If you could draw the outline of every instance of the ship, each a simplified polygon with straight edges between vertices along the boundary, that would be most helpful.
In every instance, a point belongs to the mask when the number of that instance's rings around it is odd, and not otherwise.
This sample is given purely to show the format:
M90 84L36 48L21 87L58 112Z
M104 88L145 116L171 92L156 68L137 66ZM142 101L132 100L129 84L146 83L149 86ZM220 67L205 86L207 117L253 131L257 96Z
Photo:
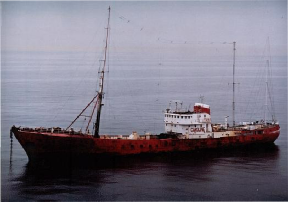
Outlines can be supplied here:
M211 115L210 106L202 102L195 103L193 109L184 110L180 107L183 103L178 100L171 101L168 108L164 112L164 123L165 132L158 134L147 133L140 135L135 130L132 134L122 135L100 135L99 132L101 115L102 103L104 95L104 80L107 64L107 51L109 43L110 23L110 6L108 9L108 21L106 31L105 47L103 64L99 73L99 89L94 97L67 128L54 127L46 128L42 127L34 128L28 127L12 126L10 132L11 138L16 137L28 156L29 162L41 160L72 159L81 159L89 157L96 158L102 156L123 156L145 154L151 154L177 152L184 152L228 148L240 148L250 145L254 145L273 144L280 134L280 127L274 116L270 122L266 118L266 112L263 120L252 122L243 122L240 124L235 124L235 98L234 94L235 84L234 78L235 66L235 49L236 42L233 42L234 57L233 68L233 124L229 126L226 116L224 124L213 124L211 121ZM92 114L88 116L89 120L85 131L80 130L78 131L72 128L73 124L83 115L87 108L92 106L93 110ZM93 124L93 132L89 132L89 125L93 118L97 118ZM266 94L268 87L268 82L266 82Z

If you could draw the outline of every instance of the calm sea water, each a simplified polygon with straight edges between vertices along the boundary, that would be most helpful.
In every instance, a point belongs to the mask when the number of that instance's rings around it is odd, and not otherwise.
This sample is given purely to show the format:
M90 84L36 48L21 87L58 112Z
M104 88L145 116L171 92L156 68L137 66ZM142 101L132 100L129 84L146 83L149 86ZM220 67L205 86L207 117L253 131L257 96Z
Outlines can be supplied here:
M275 57L272 62L273 72L272 76L275 112L281 127L281 133L274 146L246 150L214 152L194 152L186 154L172 154L116 159L98 163L98 165L61 168L56 166L33 167L29 166L27 156L19 143L15 139L10 145L9 130L12 125L37 127L41 126L48 127L55 126L66 127L71 122L93 97L96 89L97 68L95 62L96 54L61 52L54 53L42 52L7 52L2 54L1 102L1 165L2 200L170 200L288 200L287 153L287 58ZM121 57L110 62L110 70L106 77L105 96L100 134L129 134L133 131L159 133L164 130L163 113L170 100L183 100L183 107L188 107L199 101L199 95L205 95L204 103L211 105L212 122L224 122L224 117L231 114L232 86L228 84L232 79L232 64L231 57L204 57L195 59L185 58L172 58L166 59L142 55L137 57ZM236 88L236 122L263 118L264 112L265 61L259 57L237 57L236 81L240 83ZM84 120L80 120L74 127L79 129L85 127Z

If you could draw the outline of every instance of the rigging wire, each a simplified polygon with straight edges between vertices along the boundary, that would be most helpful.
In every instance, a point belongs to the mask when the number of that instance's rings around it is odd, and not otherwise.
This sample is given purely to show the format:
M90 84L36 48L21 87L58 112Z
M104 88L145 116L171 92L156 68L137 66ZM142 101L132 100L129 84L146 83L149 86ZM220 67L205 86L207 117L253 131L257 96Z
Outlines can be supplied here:
M265 66L264 61L265 61L264 59L266 56L266 54L270 55L269 52L269 42L267 39L265 46L265 47L260 58L260 62L257 67L257 70L256 77L254 80L250 93L248 97L248 101L246 105L245 106L244 113L242 114L247 114L247 110L251 114L249 119L251 122L252 116L255 116L257 112L259 112L257 105L252 105L252 97L254 101L255 99L255 97L258 102L259 103L262 99L262 97L258 95L263 91L263 90L261 86L265 86L260 84L264 82L263 81L265 71L264 70L266 69L260 68L264 66ZM268 50L268 54L267 52Z
M96 96L94 96L94 98L92 100L76 118L69 126L69 127L66 128L67 131L71 125L73 125L84 112L90 105L94 100L97 96L98 98L97 89L97 84L95 87L95 92ZM85 74L84 78L85 78L90 74L92 68L94 68L97 60L95 59L94 59L92 64L89 69L85 72ZM70 95L64 104L66 104L74 94L79 86L84 82L84 79L81 79L78 85L77 84L77 88L75 88L72 94L73 95ZM86 57L87 51L86 51L82 59L82 60ZM99 75L96 80L96 83L98 83L99 79ZM94 39L95 38L93 38L89 44L91 44ZM56 116L60 113L58 112L55 117L56 119ZM88 127L89 125L91 120L89 120ZM77 65L77 70L79 66L80 65ZM64 107L63 106L61 110L63 110ZM100 58L98 57L92 57L95 58ZM87 128L86 131L87 133Z
M93 102L97 97L98 100L98 95L94 96L93 98L88 104L80 113L71 123L66 129L67 131L78 119L86 110Z
M270 87L271 89L268 88L268 92L270 89L269 96L271 105L272 113L272 119L276 119L276 115L274 99L273 92L274 92L274 88L272 80L272 64L271 66L272 62L272 57L271 55L270 40L268 36L267 40L268 46L269 62L268 70Z
M189 45L193 44L200 45L229 45L229 46L234 43L232 42L228 42L210 41L195 41L189 40L169 39L161 37L159 37L159 36L155 38L158 43L166 44L171 45ZM129 25L133 25L133 22L127 18L123 16L121 16L118 18L122 20L125 22L131 24ZM136 30L144 31L145 33L146 29L142 26L138 26L139 29ZM225 88L227 88L226 85L222 87ZM224 106L228 107L228 105L226 105ZM224 81L222 78L221 81ZM224 75L221 76L224 77ZM159 87L158 88L159 90ZM154 124L155 126L155 123Z
M157 52L159 53L158 58L158 66L157 64L158 70L158 79L156 83L157 87L156 97L155 104L155 110L152 111L158 112L157 111L157 109L159 109L158 105L160 104L159 99L160 91L161 77L162 61L162 54L161 56L162 51ZM157 116L154 116L154 132L156 128L157 119L158 121ZM161 49L161 47L159 44L159 49Z
M80 131L82 131L82 129L85 123L86 119L86 117L84 117L83 122L81 126Z
M55 115L53 119L55 122L55 120L58 116L64 110L64 106L67 106L68 101L72 100L71 99L76 93L79 87L83 82L86 79L82 79L85 78L86 78L88 74L94 66L95 64L95 59L94 61L90 67L86 72L78 84L76 88L74 88L70 95L67 98L58 109L56 114ZM84 60L85 57L86 59L88 52L89 51L85 51L83 55L80 60L76 66L75 72L78 72L79 67L81 67ZM88 45L88 50L93 43L96 37L92 37ZM98 32L101 29L97 29L94 35L93 33L92 36L96 36ZM71 86L67 85L67 88ZM65 93L67 90L66 88Z
M173 40L165 39L158 37L158 41L162 43L175 44L199 44L204 45L221 44L233 44L233 41L232 43L226 42L219 42L201 41L191 41ZM131 23L131 21L123 16L118 17L122 20L128 22L126 23ZM108 47L108 73L109 71L109 49ZM140 31L145 31L144 27L141 27ZM92 117L95 109L95 107L96 105L95 105L92 112ZM87 127L86 130L87 132L87 129L89 126L91 119L90 119ZM108 96L108 82L107 85L107 93L106 93ZM109 45L110 43L110 34L109 36ZM159 71L159 79L160 77L160 69ZM159 90L159 85L161 84L158 84L158 92ZM95 60L93 65L94 66L96 61ZM144 124L147 124L145 123L147 122L143 121ZM257 94L258 96L260 89ZM68 99L72 97L71 95ZM110 110L109 112L109 117L110 115ZM139 117L142 119L142 116ZM98 100L99 99L97 99L96 104ZM155 101L155 105L156 107L156 103ZM137 109L137 105L135 105L136 107ZM137 110L138 112L141 110ZM155 129L155 125L154 123L154 127ZM127 82L126 79L125 82ZM134 99L133 102L135 102ZM84 57L86 54L85 52L85 54ZM126 85L129 86L131 85ZM75 93L75 88L74 91ZM57 114L58 115L59 111Z
M180 44L184 45L184 44L188 45L190 44L209 45L218 44L229 45L233 44L233 42L219 41L202 41L200 40L196 41L190 40L176 39L172 39L164 38L160 36L158 36L154 38L154 42L155 40L162 43L171 44ZM143 32L149 34L149 30L144 26L138 23L134 23L134 21L129 19L130 18L125 17L121 14L116 11L114 11L115 14L118 18L119 19L127 24L131 25L131 26L135 27L136 30L138 30L138 32Z
M229 45L233 44L233 42L227 42L211 41L200 41L184 40L167 39L159 37L158 37L157 41L162 42L160 43L175 44L181 44L183 45L188 44L186 45L191 44L208 45L219 44L226 45L224 44Z
M140 110L138 105L140 104L138 103L136 103L135 99L130 99L131 102L132 100L134 110L136 111L135 116L139 120L141 120L141 122L145 129L145 131L148 131L147 122L143 119L143 115L142 117L139 112L143 111L144 110ZM123 80L125 84L126 88L124 89L128 90L128 91L129 96L132 96L134 94L132 90L131 89L131 82L130 84L127 80L128 77L129 79L128 73L127 75L126 71L119 71L121 72L124 79ZM116 61L120 61L120 60L117 54L114 54L114 60ZM112 40L112 46L115 51L116 53L117 51L117 49L115 45Z
M89 120L86 128L85 131L86 134L89 133L89 126L91 122L91 121L93 118L94 113L97 106L98 100L99 102L99 98L97 95L97 99L93 108L92 112L90 116L90 119Z
M257 86L258 88L258 89L253 95L253 99L257 101L259 104L263 100L263 96L260 96L263 94L264 90L264 85L261 85L261 83L264 83L263 77L264 78L265 71L262 71L258 77L257 82L256 88ZM252 116L256 116L261 110L260 111L259 106L261 109L262 105L259 105L258 109L257 106L258 105L254 106L251 110L251 114L249 119L250 121L252 120Z

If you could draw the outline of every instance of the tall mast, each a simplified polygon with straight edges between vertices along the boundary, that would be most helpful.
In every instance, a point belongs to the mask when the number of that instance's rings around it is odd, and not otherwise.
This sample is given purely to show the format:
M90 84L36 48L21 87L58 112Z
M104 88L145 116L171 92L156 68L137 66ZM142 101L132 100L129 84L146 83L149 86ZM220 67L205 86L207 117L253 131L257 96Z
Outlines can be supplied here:
M102 102L103 96L104 78L106 63L107 56L108 42L110 26L110 7L109 5L108 12L108 21L106 31L106 40L105 45L104 62L103 67L100 73L99 91L98 94L97 112L97 114L96 121L94 126L95 130L94 133L94 137L99 138L99 129L100 123L101 109L103 105Z
M265 61L267 62L266 73L266 84L265 88L266 86L265 97L265 101L264 116L264 122L266 125L266 117L268 102L268 78L269 64L269 60Z
M235 58L236 46L236 42L233 42L233 97L232 106L233 114L232 112L233 127L235 126Z

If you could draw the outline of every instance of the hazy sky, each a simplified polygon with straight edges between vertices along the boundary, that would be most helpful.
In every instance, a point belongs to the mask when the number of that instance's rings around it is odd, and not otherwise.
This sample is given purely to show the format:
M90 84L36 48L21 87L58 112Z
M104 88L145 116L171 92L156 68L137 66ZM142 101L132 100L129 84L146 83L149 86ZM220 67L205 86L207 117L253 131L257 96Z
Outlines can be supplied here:
M117 47L124 51L140 48L152 49L160 43L179 43L178 48L193 47L193 44L214 42L215 43L236 41L237 45L245 47L248 52L264 46L268 35L274 53L278 55L287 55L287 1L273 1L214 1L152 2L58 2L2 2L2 50L39 51L88 51L96 50L103 46L104 31L107 21L107 7L111 5L111 37L112 45Z

